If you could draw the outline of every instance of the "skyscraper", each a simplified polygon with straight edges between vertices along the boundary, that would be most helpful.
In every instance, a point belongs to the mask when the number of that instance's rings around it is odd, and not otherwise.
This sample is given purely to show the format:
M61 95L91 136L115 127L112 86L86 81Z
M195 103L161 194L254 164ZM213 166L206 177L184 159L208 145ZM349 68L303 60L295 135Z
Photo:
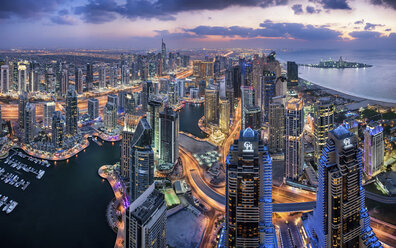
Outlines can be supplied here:
M53 114L55 111L55 102L45 102L44 105L44 112L43 123L45 128L51 128L52 126L52 120Z
M26 92L22 92L19 96L18 101L18 123L20 128L24 128L24 122L25 108L28 101L28 97Z
M285 117L286 121L285 144L285 178L290 180L297 181L301 175L303 170L304 158L304 143L303 136L304 118L303 99L293 98L287 102Z
M104 109L104 127L107 131L111 132L116 128L117 124L117 112L116 105L112 102L107 102Z
M160 140L159 145L159 157L161 163L170 163L174 164L179 157L179 143L178 139L179 133L179 116L177 111L175 111L170 107L165 107L164 111L160 113L159 118L160 118L159 123L159 134Z
M25 91L26 91L27 74L27 70L26 65L18 63L18 92L21 93Z
M90 98L88 101L88 113L90 117L91 120L95 119L99 117L99 103L98 99L94 98Z
M243 126L242 124L242 129L248 128L249 127L256 131L260 133L261 127L261 111L260 107L253 105L247 105L249 106L245 106L244 109L242 118L243 122L242 120Z
M0 92L4 94L4 93L8 93L10 84L10 76L9 65L1 65L0 74Z
M161 51L161 56L162 66L162 70L165 71L167 70L167 60L166 45L163 40L162 38Z
M155 189L155 184L152 184L147 190L134 201L127 210L125 224L125 248L166 248L166 224L167 220L166 213L166 206L163 194Z
M106 87L106 68L105 66L101 66L99 70L99 88L102 89Z
M61 78L60 83L60 88L58 89L57 90L59 96L65 96L68 90L69 86L69 74L67 69L66 68L62 70Z
M68 90L66 97L66 134L73 136L77 134L78 130L78 112L77 99L77 95L74 86L71 85Z
M219 126L220 130L224 133L228 133L229 132L230 114L230 103L228 99L224 98L220 98L219 103Z
M216 89L210 88L206 88L205 91L205 100L204 109L205 119L206 123L216 123L218 120L218 92Z
M292 86L296 86L298 83L298 65L293 61L287 61L287 75L288 81L291 87Z
M309 214L308 225L307 231L315 248L316 247L382 247L375 235L370 227L370 221L364 201L365 192L362 186L362 169L361 152L357 146L357 137L351 133L343 126L340 126L329 132L329 137L322 153L318 166L319 184L317 194L317 202L313 214Z
M159 150L159 117L160 113L163 109L163 99L158 95L151 95L149 101L148 106L147 119L153 131L152 140L152 145L153 149L156 153L158 156Z
M276 76L274 72L264 71L262 79L262 85L263 92L262 96L263 98L261 102L262 102L262 104L261 108L263 111L262 115L263 117L264 122L268 122L269 108L269 106L272 101L272 99L275 95L275 84Z
M132 146L132 140L134 135L134 131L126 122L125 124L122 132L121 149L120 166L121 176L122 177L128 181L129 180L130 164L130 157L131 159L130 153Z
M55 149L61 149L63 145L64 137L64 122L62 114L60 111L56 111L53 113L52 120L52 142Z
M87 91L91 91L93 88L93 83L94 79L93 74L93 65L89 63L87 63L86 66L86 87Z
M375 174L380 170L384 163L384 141L383 128L380 123L373 122L368 124L364 133L364 172L370 177Z
M112 87L116 87L117 85L117 68L115 66L111 66L109 69L109 85Z
M240 132L239 140L235 140L226 159L226 212L225 223L227 236L226 247L275 247L275 231L272 222L272 162L267 149L260 137L258 133L250 128L248 128Z
M280 152L284 151L285 147L284 148L285 142L285 110L284 105L278 102L274 102L269 105L269 136L268 145L269 151L273 153Z
M36 112L35 105L32 103L27 103L24 112L24 143L28 144L32 142L34 142L33 141L35 134L35 126L36 122L35 117L35 110Z
M334 105L329 97L322 97L315 103L314 110L314 153L315 163L318 164L321 154L322 150L326 143L328 136L328 132L333 129L334 121Z
M83 73L81 68L77 68L76 66L75 71L75 86L78 93L78 94L82 94L83 92Z
M115 106L116 110L118 110L118 96L114 94L111 94L107 96L107 102L113 103Z
M154 153L151 147L152 143L152 135L153 133L149 123L146 118L142 118L138 124L134 135L131 142L130 159L130 190L129 188L131 202L138 198L153 182L154 174Z

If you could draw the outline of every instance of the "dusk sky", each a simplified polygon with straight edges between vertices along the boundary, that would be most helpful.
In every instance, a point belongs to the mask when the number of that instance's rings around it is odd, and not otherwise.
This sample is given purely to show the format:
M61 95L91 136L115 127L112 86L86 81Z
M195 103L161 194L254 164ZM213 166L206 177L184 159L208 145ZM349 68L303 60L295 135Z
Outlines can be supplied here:
M225 48L229 47L254 48L333 48L357 49L396 48L396 0L307 0L301 1L283 0L117 0L2 0L0 4L0 48L119 48L136 49L159 48L162 36L169 48Z

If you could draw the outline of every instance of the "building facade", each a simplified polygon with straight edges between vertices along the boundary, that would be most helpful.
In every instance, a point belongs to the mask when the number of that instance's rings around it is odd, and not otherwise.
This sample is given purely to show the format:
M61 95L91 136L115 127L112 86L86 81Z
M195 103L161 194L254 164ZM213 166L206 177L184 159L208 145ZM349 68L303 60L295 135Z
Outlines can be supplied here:
M267 149L260 137L258 133L250 128L248 128L240 132L239 140L235 140L226 159L226 215L225 219L226 233L226 247L275 247L275 231L272 222L272 162Z
M303 136L304 118L303 99L293 98L287 102L285 113L285 174L285 178L296 182L301 175L303 171L304 159L304 141Z
M173 164L176 163L179 157L179 115L177 111L175 111L170 107L165 107L164 111L160 113L159 118L160 118L159 123L159 134L160 138L159 157L161 163L169 163Z
M321 154L322 150L326 143L328 136L328 132L333 129L334 123L334 105L329 97L323 97L318 99L314 106L314 159L316 164L318 164Z
M383 127L378 123L375 122L368 124L364 133L364 172L370 177L378 172L384 164L384 140Z

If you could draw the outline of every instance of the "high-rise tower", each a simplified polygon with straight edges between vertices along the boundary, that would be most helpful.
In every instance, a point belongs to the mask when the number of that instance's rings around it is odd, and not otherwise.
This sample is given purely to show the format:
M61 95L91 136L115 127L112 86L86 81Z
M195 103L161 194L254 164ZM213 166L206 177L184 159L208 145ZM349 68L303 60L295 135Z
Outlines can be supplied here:
M319 159L321 155L321 152L326 143L328 136L328 132L333 129L334 121L334 105L329 97L323 97L319 98L314 107L314 149L315 163L318 164Z
M78 112L77 99L77 95L74 86L71 85L67 93L66 98L66 134L73 136L77 134L78 130Z
M170 107L165 107L164 111L160 113L159 118L160 118L159 123L159 135L160 139L159 146L159 157L161 163L170 163L174 164L179 157L179 143L178 139L179 133L179 116L177 111L175 111Z
M381 167L384 163L384 139L383 128L380 123L373 122L368 124L364 133L364 172L370 177L379 171Z
M267 149L260 137L258 133L250 128L248 128L240 132L239 140L235 140L226 159L226 214L225 221L227 237L226 247L275 247L275 231L272 222L272 162Z
M287 102L286 109L285 118L286 122L285 143L285 179L289 179L295 181L301 176L303 170L304 158L304 143L303 136L304 118L303 99L293 98Z

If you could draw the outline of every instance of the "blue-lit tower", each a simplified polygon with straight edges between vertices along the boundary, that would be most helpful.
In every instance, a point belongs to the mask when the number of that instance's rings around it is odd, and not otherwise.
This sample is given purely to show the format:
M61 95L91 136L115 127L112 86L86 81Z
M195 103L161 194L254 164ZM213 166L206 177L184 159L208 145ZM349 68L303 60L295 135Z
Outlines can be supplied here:
M226 230L223 236L226 236L224 245L227 247L276 247L276 241L274 228L272 222L272 162L267 149L260 137L259 133L249 128L240 132L239 139L234 141L226 160L226 209L225 226Z
M341 125L337 128L329 132L329 136L326 144L322 151L322 155L319 160L318 171L318 181L317 202L315 210L308 214L308 220L305 225L307 233L314 247L383 247L380 243L370 227L369 217L365 205L365 191L362 185L362 153L358 146L358 140L356 136Z

